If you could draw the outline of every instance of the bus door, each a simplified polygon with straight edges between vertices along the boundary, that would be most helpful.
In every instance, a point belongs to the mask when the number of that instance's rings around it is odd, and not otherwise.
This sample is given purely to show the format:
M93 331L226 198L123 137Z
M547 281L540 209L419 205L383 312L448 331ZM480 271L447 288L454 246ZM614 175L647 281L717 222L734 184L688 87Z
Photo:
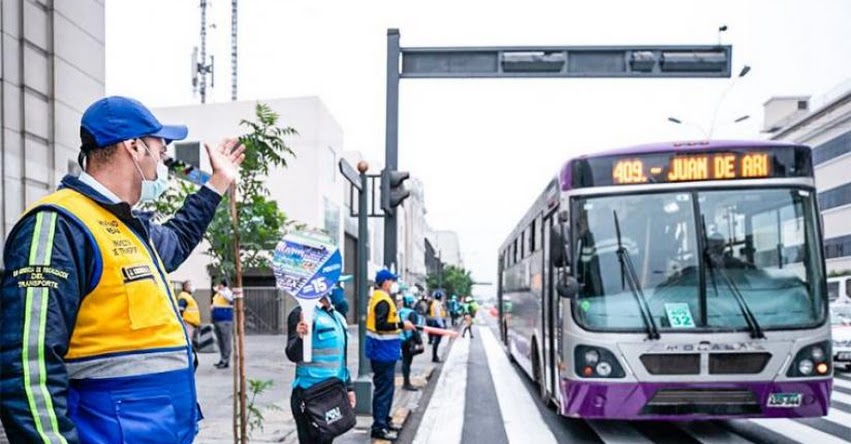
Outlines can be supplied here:
M543 252L542 257L543 280L542 285L542 328L543 332L542 363L544 367L542 384L551 395L557 394L556 385L558 372L556 370L556 355L557 351L556 342L556 318L555 314L558 307L558 299L556 295L554 281L557 276L556 271L552 266L550 259L550 242L551 232L554 226L557 213L554 211L543 217L540 234L541 244Z

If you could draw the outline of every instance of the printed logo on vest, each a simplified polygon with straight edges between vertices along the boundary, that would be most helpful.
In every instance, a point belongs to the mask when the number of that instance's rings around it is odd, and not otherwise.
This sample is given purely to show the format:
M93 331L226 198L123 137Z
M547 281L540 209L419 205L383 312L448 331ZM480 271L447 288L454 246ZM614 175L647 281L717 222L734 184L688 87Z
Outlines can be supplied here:
M339 407L334 407L333 409L326 411L325 416L325 420L327 425L333 424L333 423L338 421L338 420L342 419L342 415L341 411Z
M155 280L154 279L153 273L148 265L137 265L139 266L122 267L122 274L124 278L124 282L125 284L139 281L147 279Z

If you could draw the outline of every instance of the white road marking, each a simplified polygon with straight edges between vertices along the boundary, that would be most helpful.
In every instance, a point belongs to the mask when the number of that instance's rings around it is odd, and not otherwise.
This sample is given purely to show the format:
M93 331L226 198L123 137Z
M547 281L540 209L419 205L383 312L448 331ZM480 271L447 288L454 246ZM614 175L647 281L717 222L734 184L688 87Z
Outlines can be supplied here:
M518 375L511 367L503 350L489 328L477 328L477 332L481 337L487 357L489 367L495 387L500 410L504 421L504 429L509 442L514 443L557 444L556 439L544 421L534 401Z
M415 444L439 444L460 443L463 433L466 385L470 340L459 340L453 344L448 357L443 365L438 382L413 442Z
M586 422L594 431L605 444L655 444L649 439L635 429L627 421L598 421L588 420Z
M703 444L752 444L752 442L740 436L718 426L710 422L704 422L694 421L696 422L680 423L679 428Z
M749 421L767 429L784 435L789 438L800 442L824 444L848 444L848 442L829 434L803 424L787 419L750 419Z

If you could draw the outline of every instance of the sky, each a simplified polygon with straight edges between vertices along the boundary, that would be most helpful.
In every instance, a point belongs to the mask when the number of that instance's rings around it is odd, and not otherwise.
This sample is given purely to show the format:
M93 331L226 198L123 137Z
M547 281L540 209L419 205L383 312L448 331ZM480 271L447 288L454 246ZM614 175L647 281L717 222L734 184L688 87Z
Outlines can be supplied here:
M464 261L477 280L495 282L497 250L521 217L566 160L577 155L648 142L702 138L717 110L714 138L762 139L762 104L772 96L806 95L819 97L851 77L851 2L844 0L645 0L549 1L455 0L406 1L242 0L239 6L239 100L250 100L319 95L344 130L344 150L359 150L369 159L384 159L386 29L400 28L402 47L445 46L622 45L717 44L722 23L729 29L721 35L721 43L733 45L733 71L748 65L753 69L722 97L731 79L553 79L403 80L400 88L399 167L424 181L428 223L436 229L454 230L459 234ZM110 0L106 2L106 93L133 96L153 107L199 103L191 88L191 49L200 44L200 0ZM215 85L207 101L221 102L230 100L230 0L209 0L208 52L216 56ZM672 115L687 124L676 125L666 121ZM745 114L751 117L740 123L732 122Z

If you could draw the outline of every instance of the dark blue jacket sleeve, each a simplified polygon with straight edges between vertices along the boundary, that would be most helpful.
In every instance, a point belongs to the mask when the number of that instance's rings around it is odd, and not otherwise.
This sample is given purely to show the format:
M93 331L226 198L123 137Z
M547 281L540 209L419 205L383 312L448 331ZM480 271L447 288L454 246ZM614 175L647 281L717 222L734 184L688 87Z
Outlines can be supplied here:
M149 224L148 228L151 239L165 266L167 272L173 272L184 262L203 238L204 233L214 216L217 207L221 200L221 196L208 187L202 187L199 191L188 196L182 208L169 220L161 225Z
M84 232L77 223L53 211L43 211L27 216L12 230L4 250L4 270L0 284L0 417L10 442L61 442L60 435L69 443L78 443L77 432L69 417L67 400L68 378L63 359L68 349L68 345L82 297L92 285L89 279L100 262Z

